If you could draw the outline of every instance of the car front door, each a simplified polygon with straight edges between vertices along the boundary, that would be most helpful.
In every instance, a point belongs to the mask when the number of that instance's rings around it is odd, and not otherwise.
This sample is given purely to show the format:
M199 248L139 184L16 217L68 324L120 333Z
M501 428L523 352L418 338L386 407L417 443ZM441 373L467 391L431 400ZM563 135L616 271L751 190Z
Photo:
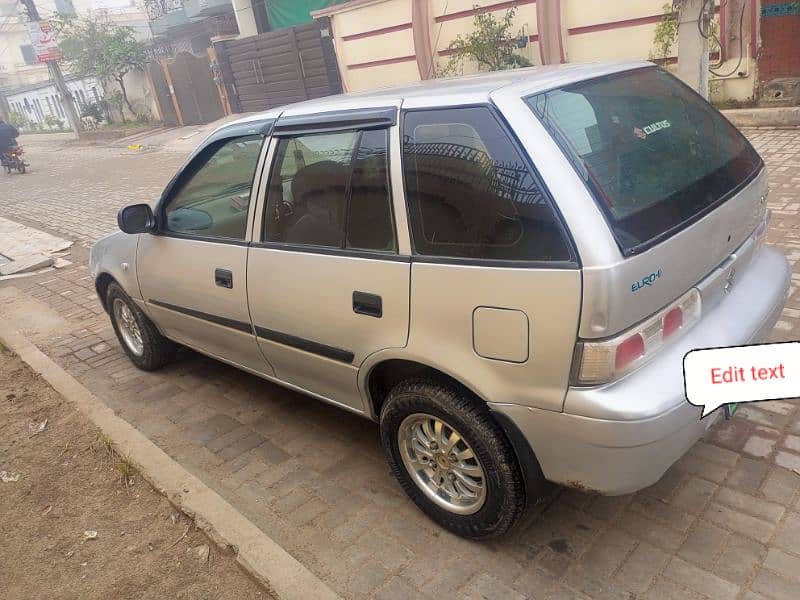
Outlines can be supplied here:
M261 158L264 136L259 133L218 138L198 152L182 171L157 208L157 234L141 236L137 252L137 272L142 294L151 317L168 337L207 354L253 371L270 375L274 372L262 357L253 334L247 305L246 282L247 242L254 202L250 202L254 178Z
M358 390L358 368L367 356L382 349L405 346L408 334L410 257L398 255L393 215L390 179L389 127L394 123L395 110L390 120L379 119L375 122L337 126L320 122L320 114L311 117L321 131L309 131L306 125L293 118L290 127L277 122L270 152L272 167L265 191L266 205L249 255L247 281L251 315L261 349L279 378L325 399L357 411L364 409Z

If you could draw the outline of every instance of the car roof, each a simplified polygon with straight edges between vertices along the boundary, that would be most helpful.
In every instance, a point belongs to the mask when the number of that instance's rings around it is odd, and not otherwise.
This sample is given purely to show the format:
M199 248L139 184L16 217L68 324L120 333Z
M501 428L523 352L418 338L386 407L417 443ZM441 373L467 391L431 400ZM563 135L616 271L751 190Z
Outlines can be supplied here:
M644 61L620 61L614 62L574 63L525 68L440 79L422 81L403 86L329 96L274 108L260 113L252 113L226 126L287 116L314 115L326 112L353 109L394 106L408 108L463 105L486 103L496 93L521 97L583 80L642 67L653 67L652 63Z

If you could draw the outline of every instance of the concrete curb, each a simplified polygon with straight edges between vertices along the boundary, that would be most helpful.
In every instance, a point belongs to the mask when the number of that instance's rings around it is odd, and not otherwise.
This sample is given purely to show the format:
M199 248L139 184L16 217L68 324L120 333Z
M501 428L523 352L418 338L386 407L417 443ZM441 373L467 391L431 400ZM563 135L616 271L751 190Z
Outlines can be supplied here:
M5 324L0 323L0 342L15 353L101 430L113 440L118 450L136 464L145 479L185 513L195 519L196 524L220 546L234 548L239 565L281 600L298 599L335 600L340 598L330 588L215 492L181 466L130 424L118 416L99 399L22 335Z
M774 108L754 108L722 110L723 114L737 127L795 127L800 126L800 107L778 107Z

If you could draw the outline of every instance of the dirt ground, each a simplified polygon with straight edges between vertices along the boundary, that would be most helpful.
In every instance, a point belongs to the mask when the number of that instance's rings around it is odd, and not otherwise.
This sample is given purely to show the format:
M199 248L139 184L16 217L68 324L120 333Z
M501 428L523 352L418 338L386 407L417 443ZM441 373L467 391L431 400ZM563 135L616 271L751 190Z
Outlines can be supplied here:
M225 599L270 599L268 592L241 571L232 556L220 550L133 471L128 472L128 463L110 451L110 441L24 363L0 346L0 596L5 600L50 598L69 599ZM46 425L39 434L35 430L46 419Z

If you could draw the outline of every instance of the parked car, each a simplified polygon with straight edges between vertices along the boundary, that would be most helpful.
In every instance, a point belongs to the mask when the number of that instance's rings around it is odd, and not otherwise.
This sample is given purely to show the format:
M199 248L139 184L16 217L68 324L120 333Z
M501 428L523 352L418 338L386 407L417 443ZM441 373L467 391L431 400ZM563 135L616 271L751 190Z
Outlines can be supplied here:
M250 116L216 130L189 159L155 204L130 205L119 212L120 232L98 241L91 253L91 275L125 352L140 369L155 370L170 362L179 344L378 422L384 448L394 474L411 499L438 524L464 537L483 538L507 532L550 481L596 494L624 494L654 484L721 414L705 417L683 397L682 358L692 348L756 343L770 332L784 305L791 271L783 254L764 245L768 222L766 169L753 147L718 111L672 76L647 62L555 66L496 73L306 102Z

